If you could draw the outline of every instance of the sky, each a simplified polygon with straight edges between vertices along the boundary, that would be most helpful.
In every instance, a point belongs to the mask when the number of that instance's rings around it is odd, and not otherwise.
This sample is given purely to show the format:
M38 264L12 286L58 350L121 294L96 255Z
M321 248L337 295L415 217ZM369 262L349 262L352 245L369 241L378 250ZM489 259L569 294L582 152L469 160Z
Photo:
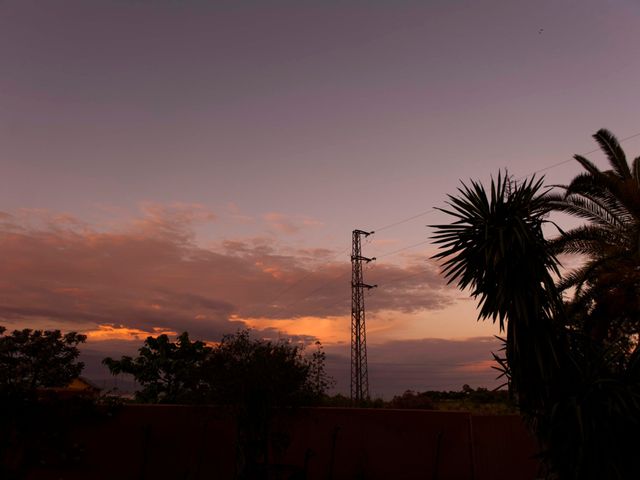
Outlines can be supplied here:
M549 184L564 184L581 170L570 156L595 150L592 133L605 126L622 139L640 133L640 65L638 59L640 4L632 0L591 1L273 1L121 0L70 1L0 0L0 316L0 323L10 328L56 328L87 333L83 354L93 378L107 379L98 359L135 351L147 335L188 331L196 338L213 341L244 326L254 328L259 337L324 343L337 391L349 392L350 254L352 229L375 230L363 243L363 255L378 258L364 269L365 282L380 285L365 296L371 394L389 397L404 391L500 385L491 366L491 352L499 349L496 326L476 321L475 301L445 282L434 260L430 225L449 221L434 209L468 179L486 180L503 168L518 178L541 170ZM640 154L639 136L622 143L631 157ZM589 154L599 166L606 166L597 152Z

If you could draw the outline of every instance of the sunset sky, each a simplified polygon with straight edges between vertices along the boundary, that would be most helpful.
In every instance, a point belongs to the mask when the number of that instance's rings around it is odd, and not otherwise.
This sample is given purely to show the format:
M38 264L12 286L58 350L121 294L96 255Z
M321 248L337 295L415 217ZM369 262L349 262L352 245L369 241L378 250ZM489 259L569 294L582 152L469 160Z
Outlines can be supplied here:
M487 179L504 167L517 178L544 169L549 184L565 183L580 170L570 155L595 149L591 134L605 126L622 139L640 133L640 3L635 0L591 1L324 1L320 2L159 0L65 1L0 0L0 324L10 328L55 328L87 332L88 375L104 378L96 363L102 356L134 352L148 334L189 331L193 337L213 341L246 325L264 337L323 341L339 391L348 393L351 230L377 230L363 245L363 255L379 258L364 269L365 281L380 285L366 296L371 393L388 396L410 389L459 389L462 384L497 386L490 356L498 347L494 325L476 322L475 302L444 282L434 261L428 225L448 221L435 211L464 179ZM622 143L630 157L640 155L640 135ZM606 167L598 153L589 155L600 167Z

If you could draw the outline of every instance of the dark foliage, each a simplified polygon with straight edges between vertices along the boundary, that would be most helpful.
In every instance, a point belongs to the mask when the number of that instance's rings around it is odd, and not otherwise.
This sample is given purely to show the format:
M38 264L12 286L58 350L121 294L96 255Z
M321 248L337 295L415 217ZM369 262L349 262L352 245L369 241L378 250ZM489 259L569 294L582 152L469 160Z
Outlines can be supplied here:
M10 335L5 335L6 329L0 326L0 423L0 478L9 480L26 478L33 467L45 467L61 469L71 468L83 461L83 447L73 437L73 428L107 418L113 407L98 404L94 398L81 395L58 398L55 388L67 386L71 380L78 377L84 367L83 363L77 361L79 354L78 345L86 340L86 336L73 332L63 334L59 330L47 331L26 329L13 331Z
M389 408L400 409L416 409L435 410L437 409L436 404L430 392L416 392L411 390L407 390L402 395L394 397L387 405Z
M319 341L311 357L304 357L302 346L286 341L275 342L251 338L249 330L240 330L236 334L225 335L219 344L210 346L201 341L191 341L187 332L180 335L174 343L167 335L147 338L136 357L124 356L119 360L105 358L103 362L113 374L131 374L142 388L136 394L136 400L145 403L210 403L222 405L233 405L257 401L266 407L308 404L321 397L332 382L324 370L325 356Z
M468 385L464 385L460 391L429 391L419 392L408 390L385 404L385 408L404 409L415 409L461 411L467 411L478 414L513 414L517 411L506 390L491 390L481 387L474 389Z
M520 184L498 177L488 191L478 183L460 188L458 196L449 198L450 209L444 211L455 217L453 224L436 226L435 240L443 250L435 256L443 261L445 275L462 289L470 287L472 296L480 298L480 318L493 318L506 331L504 358L497 357L524 414L539 438L549 478L568 479L636 479L635 453L640 447L637 431L640 426L640 353L637 348L638 296L639 285L637 208L640 203L636 173L640 160L629 169L614 136L601 130L595 136L614 168L601 174L587 159L576 157L589 173L574 180L563 197L551 195L543 189L541 180L530 180ZM546 214L555 208L587 219L590 224L563 234L558 241L548 242L541 233ZM557 252L579 253L588 257L585 266L554 285L553 275L558 275ZM576 296L569 304L563 304L561 290L569 286L577 287Z
M324 372L324 359L323 352L319 350L311 360L302 356L302 347L286 341L275 342L251 339L249 330L241 330L235 334L224 336L219 345L212 349L204 365L203 376L210 380L210 394L212 403L233 405L248 402L258 402L265 407L308 404L323 393L328 383L328 378Z
M442 210L457 219L451 225L437 225L433 239L443 250L434 257L443 261L444 273L450 283L456 282L460 289L469 288L472 296L479 298L480 319L490 318L499 322L500 330L507 330L505 354L511 372L510 379L511 386L524 410L532 414L545 409L549 398L559 394L566 384L566 370L562 368L568 361L563 355L562 301L551 274L558 274L557 261L542 233L542 226L550 207L541 179L532 179L521 184L513 184L500 174L496 181L492 180L489 192L480 184L472 182L472 187L462 186L457 197L449 196L450 209Z
M211 381L210 399L214 403L228 406L236 417L238 428L238 445L237 466L238 478L267 478L269 443L273 443L271 424L274 408L292 407L315 404L322 398L331 381L324 371L325 356L318 343L316 352L309 358L304 358L302 347L286 341L275 342L251 339L249 330L242 330L233 335L226 335L212 351L204 366L203 375Z
M606 157L611 168L605 171L599 170L592 162L580 155L574 157L586 171L575 177L570 184L562 187L564 193L553 196L552 205L555 209L583 219L589 223L562 233L551 245L557 252L580 255L586 260L581 266L565 275L560 283L562 290L575 289L569 306L575 324L579 324L596 348L618 350L622 359L628 359L637 342L634 337L640 334L640 211L640 156L628 164L626 156L615 136L605 129L601 129L594 136Z
M251 338L249 330L241 330L234 334L224 336L219 344L211 347L200 341L191 342L187 333L180 335L175 343L165 335L147 338L137 357L122 357L119 361L107 357L103 362L113 374L125 373L133 375L142 388L135 396L138 401L152 403L204 403L225 406L237 422L237 478L266 478L268 471L268 457L272 418L274 409L315 404L321 399L332 381L325 371L325 355L318 341L314 354L304 357L302 346L286 341L275 342Z
M86 336L73 332L63 334L58 330L47 331L26 329L13 331L10 335L5 335L6 329L0 325L0 394L4 399L11 398L18 400L34 396L37 388L44 387L63 387L79 375L84 367L84 363L76 361L79 354L78 345L86 340Z
M212 348L200 341L191 341L186 332L179 336L175 342L170 341L169 337L163 334L157 337L148 337L139 351L139 355L134 358L124 355L119 361L108 357L102 361L113 374L130 373L143 388L136 393L136 400L145 403L202 403L209 395L211 384L203 375L203 366L205 361L212 352Z

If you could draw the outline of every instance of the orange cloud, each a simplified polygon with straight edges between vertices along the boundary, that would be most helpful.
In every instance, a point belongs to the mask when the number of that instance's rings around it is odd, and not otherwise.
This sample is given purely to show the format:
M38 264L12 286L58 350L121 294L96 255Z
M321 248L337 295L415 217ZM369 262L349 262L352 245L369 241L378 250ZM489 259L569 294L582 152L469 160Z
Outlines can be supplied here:
M166 207L147 205L141 218L107 230L92 229L82 222L39 211L33 221L25 211L18 215L4 214L0 216L0 268L6 280L0 282L0 322L9 326L63 325L88 331L100 338L148 334L155 331L190 332L195 339L216 340L223 334L249 324L299 335L316 335L326 339L344 339L347 322L335 320L348 318L350 311L350 265L347 258L337 258L332 250L308 248L303 250L284 249L271 239L227 240L217 249L198 246L191 224L211 221L214 217L205 207L180 205ZM404 266L380 263L367 273L367 280L381 284L373 296L367 298L368 312L394 311L407 313L441 309L452 303L451 290L446 287L435 264L421 260ZM124 330L100 327L119 324Z
M350 316L320 317L301 317L292 319L250 318L243 318L242 321L249 327L261 330L268 329L284 332L288 335L297 336L311 336L319 339L324 343L350 342L350 325L351 317Z
M88 330L84 332L87 336L88 341L122 340L143 340L150 336L155 336L163 334L171 336L177 335L177 332L171 330L159 328L153 328L147 331L133 328L128 328L123 326L105 325L98 325L98 328L94 330Z

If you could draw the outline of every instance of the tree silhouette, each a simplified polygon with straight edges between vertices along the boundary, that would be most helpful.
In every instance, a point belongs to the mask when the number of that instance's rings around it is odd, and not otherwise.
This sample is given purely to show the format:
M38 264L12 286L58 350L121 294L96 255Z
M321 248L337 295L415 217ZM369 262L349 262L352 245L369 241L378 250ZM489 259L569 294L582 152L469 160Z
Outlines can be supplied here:
M219 345L213 350L205 367L205 376L211 380L212 399L215 403L225 405L231 408L237 420L238 438L237 473L239 478L266 478L268 466L269 436L274 409L307 405L317 402L330 382L324 370L325 353L318 349L310 359L303 356L303 347L287 341L275 342L251 338L249 330L241 330L231 335L225 335Z
M47 402L39 402L38 389L50 387L63 387L80 374L85 364L76 360L79 355L78 345L86 340L86 336L73 332L63 334L58 330L34 330L30 329L16 330L9 334L5 334L7 328L0 326L0 460L0 478L26 478L26 468L45 457L61 459L69 452L69 444L63 440L67 427L80 415L66 416L64 406L58 404L55 397L49 398ZM7 462L13 452L15 461Z
M318 341L315 351L310 358L303 356L304 347L285 340L276 342L251 338L250 331L245 329L225 336L213 347L199 341L193 342L185 332L173 343L166 335L147 338L137 357L123 357L119 360L107 358L103 361L113 374L126 373L133 375L142 388L136 395L138 401L157 403L208 403L226 407L236 419L238 436L237 453L237 478L256 478L267 474L270 424L275 409L313 404L321 398L331 382L325 371L325 355Z
M443 271L449 282L456 282L460 289L470 288L472 296L479 298L479 318L497 320L501 331L506 330L506 359L511 372L511 385L525 411L534 412L544 408L564 383L562 366L566 361L560 348L562 332L556 320L563 315L561 298L551 275L558 272L556 259L542 233L542 225L551 208L541 180L532 179L521 184L513 185L499 173L497 181L492 180L489 193L476 181L469 187L462 185L459 197L449 196L449 208L442 211L458 219L451 225L435 225L436 231L433 237L443 250L433 257L443 261Z
M86 340L86 336L75 332L63 334L58 330L36 330L26 329L13 331L10 335L5 335L6 329L0 325L0 392L3 396L20 397L33 395L38 387L61 387L66 385L80 374L85 365L77 360L79 354L78 345Z
M587 259L582 265L565 276L560 283L560 289L575 288L570 307L577 321L584 323L586 331L599 347L617 346L618 351L629 353L635 345L632 336L640 333L640 297L638 293L640 286L640 156L629 165L624 152L615 136L607 130L602 129L593 135L611 166L609 170L601 171L592 162L580 155L574 157L586 171L573 179L569 185L563 186L564 194L554 196L553 208L586 220L586 224L562 233L553 243L555 250L562 253L579 254Z
M203 342L190 340L188 333L184 332L173 343L165 333L156 337L147 337L137 357L124 356L119 360L115 360L110 357L105 358L103 362L113 375L122 373L131 374L142 387L136 394L136 400L145 403L201 403L207 400L210 384L202 375L202 366L212 349Z
M258 400L262 405L277 406L308 404L319 398L332 383L325 370L325 355L319 343L310 358L303 356L304 348L288 341L275 342L251 338L249 330L241 330L234 334L225 335L217 345L210 346L201 341L191 341L187 332L182 333L173 343L166 334L147 338L135 357L123 356L119 361L107 356L103 361L112 374L130 374L142 388L136 394L136 400L146 403L213 403L223 405L232 405Z
M640 447L637 431L640 426L640 354L638 348L621 364L617 350L592 348L588 341L588 324L581 321L592 313L592 306L564 305L559 288L553 283L553 275L558 275L557 246L543 238L542 227L546 216L558 203L558 199L542 188L542 180L530 180L518 184L500 176L492 182L488 192L482 185L472 182L471 187L463 185L456 196L449 196L449 208L443 210L456 218L452 224L436 226L435 240L442 249L435 257L441 260L445 275L462 289L468 288L480 302L480 318L498 321L501 331L506 329L504 366L521 411L540 440L542 456L549 470L550 479L628 479L638 476L634 457ZM619 303L610 315L623 315L626 307ZM621 282L627 281L626 268L617 273ZM597 286L602 280L588 276L587 280ZM639 275L637 268L631 270L631 277ZM594 302L600 301L604 297L594 296Z

